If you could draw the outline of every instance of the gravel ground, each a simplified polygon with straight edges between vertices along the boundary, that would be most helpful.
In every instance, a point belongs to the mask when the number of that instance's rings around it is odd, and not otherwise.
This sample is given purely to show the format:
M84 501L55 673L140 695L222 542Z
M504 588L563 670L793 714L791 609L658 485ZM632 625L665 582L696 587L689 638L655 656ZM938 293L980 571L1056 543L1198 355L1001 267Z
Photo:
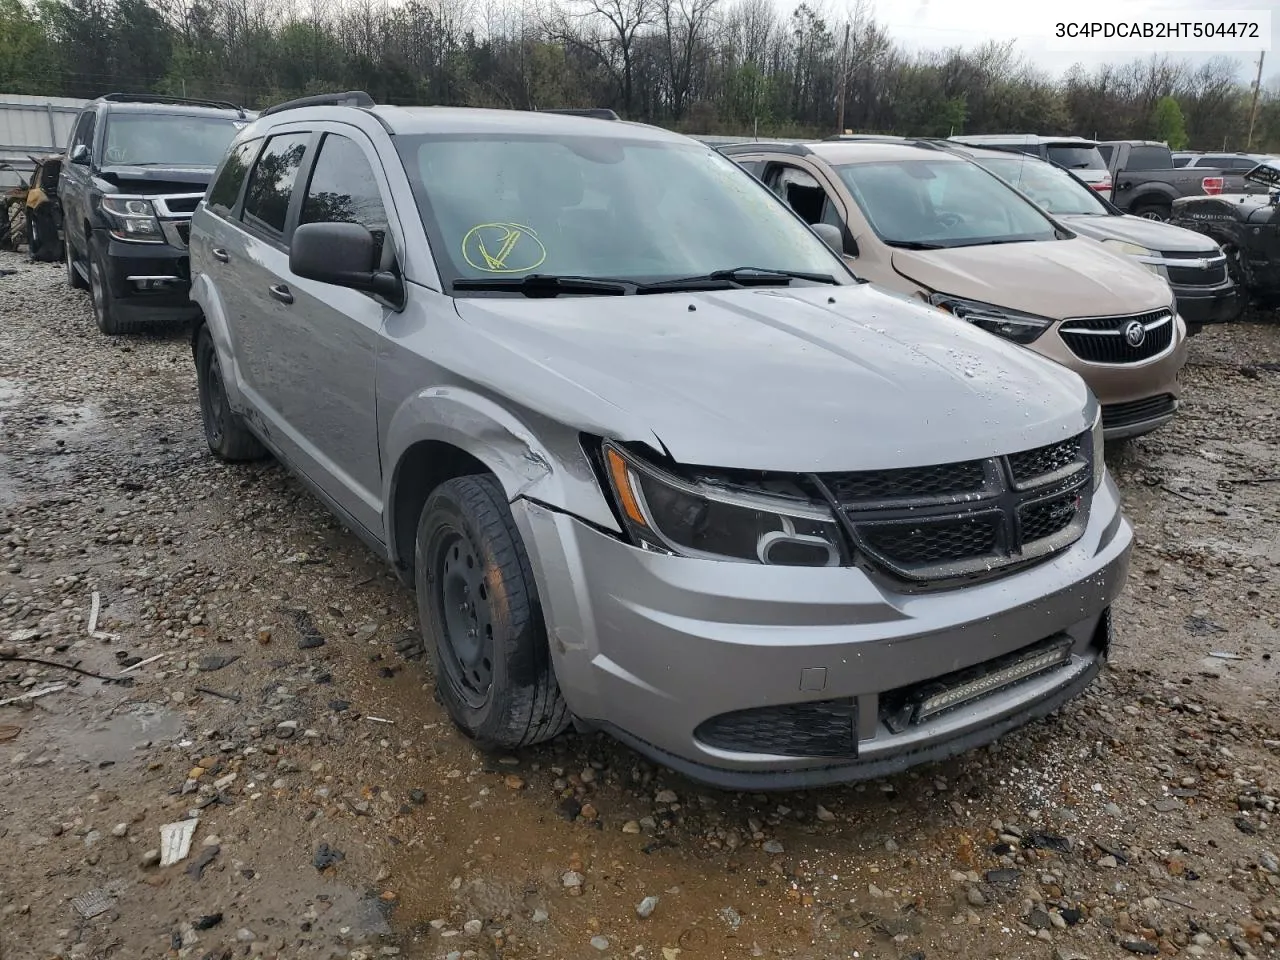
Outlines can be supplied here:
M0 324L0 655L0 699L66 685L0 714L0 958L28 958L584 958L1092 958L1144 955L1280 957L1280 848L1276 816L1280 782L1280 475L1280 326L1252 322L1206 332L1193 343L1184 413L1158 434L1107 452L1140 537L1128 591L1116 611L1116 657L1089 693L1057 715L978 753L881 782L783 797L708 792L599 737L569 736L518 757L481 757L448 724L415 653L413 601L373 556L275 463L229 468L205 456L186 329L108 340L94 329L85 295L67 290L61 269L1 255ZM156 867L162 824L199 817L189 855L176 866ZM11 658L55 660L109 676L136 663L127 686Z

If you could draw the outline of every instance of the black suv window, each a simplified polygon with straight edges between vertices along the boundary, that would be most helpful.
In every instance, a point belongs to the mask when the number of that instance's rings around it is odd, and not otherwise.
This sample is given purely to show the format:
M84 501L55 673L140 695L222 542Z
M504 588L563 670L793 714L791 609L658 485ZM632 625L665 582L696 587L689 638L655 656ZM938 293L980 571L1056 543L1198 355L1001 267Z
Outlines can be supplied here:
M207 205L211 210L225 215L229 215L239 196L241 188L257 149L262 144L262 138L254 138L239 145L232 150L210 192Z
M270 137L250 176L247 188L243 216L245 222L278 234L283 234L292 193L300 166L310 139L310 133L292 133Z
M69 148L69 152L79 145L84 145L92 150L96 116L96 112L93 108L81 114L74 130Z
M336 134L325 134L303 203L299 223L322 222L344 222L361 224L375 237L375 262L380 262L383 242L387 231L387 216L373 169L362 149L352 139Z

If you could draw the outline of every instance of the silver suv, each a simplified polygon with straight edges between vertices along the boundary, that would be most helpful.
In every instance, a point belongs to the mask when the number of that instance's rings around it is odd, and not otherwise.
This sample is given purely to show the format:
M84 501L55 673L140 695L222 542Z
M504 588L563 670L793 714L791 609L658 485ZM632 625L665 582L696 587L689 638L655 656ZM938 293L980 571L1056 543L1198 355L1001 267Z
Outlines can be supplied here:
M484 748L511 749L551 738L571 723L604 730L670 767L726 788L794 787L876 776L985 743L1079 694L1098 671L1110 644L1109 608L1124 584L1132 534L1102 460L1098 404L1076 374L951 318L858 281L820 238L762 185L703 144L645 125L552 113L374 106L363 94L289 102L266 112L237 136L192 224L193 295L204 314L193 339L205 433L212 452L230 461L274 453L413 587L441 698L458 726Z

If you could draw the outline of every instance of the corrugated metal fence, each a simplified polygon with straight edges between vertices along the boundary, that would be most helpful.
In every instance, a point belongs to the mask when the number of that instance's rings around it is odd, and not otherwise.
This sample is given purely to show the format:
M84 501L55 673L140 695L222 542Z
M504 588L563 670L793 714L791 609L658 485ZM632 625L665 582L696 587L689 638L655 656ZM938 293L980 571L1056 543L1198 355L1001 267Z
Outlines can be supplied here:
M0 190L19 183L19 171L30 171L32 167L29 156L63 151L68 143L77 115L88 101L80 99L0 94L0 163L12 166L18 170L0 170Z

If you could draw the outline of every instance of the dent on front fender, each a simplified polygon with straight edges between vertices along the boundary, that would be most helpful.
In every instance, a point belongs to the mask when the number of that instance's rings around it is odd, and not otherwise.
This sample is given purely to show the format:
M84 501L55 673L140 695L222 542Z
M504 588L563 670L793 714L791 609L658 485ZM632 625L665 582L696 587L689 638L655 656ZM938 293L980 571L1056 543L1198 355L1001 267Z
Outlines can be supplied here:
M464 451L485 465L496 476L510 502L525 497L607 529L617 529L616 520L581 446L577 429L551 421L540 420L534 425L493 400L469 389L452 386L426 388L408 397L394 412L385 432L384 463L397 465L385 473L384 503L392 503L398 469L408 451L419 442L443 442ZM535 415L527 414L528 421L538 420Z

